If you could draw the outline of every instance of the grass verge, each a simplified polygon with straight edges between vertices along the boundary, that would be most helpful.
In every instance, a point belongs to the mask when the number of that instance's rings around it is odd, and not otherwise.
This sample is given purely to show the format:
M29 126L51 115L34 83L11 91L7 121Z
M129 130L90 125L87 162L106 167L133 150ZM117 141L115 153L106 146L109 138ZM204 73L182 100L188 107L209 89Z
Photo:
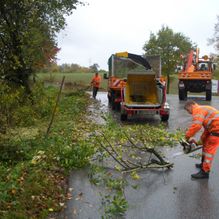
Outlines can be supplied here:
M6 133L0 136L0 212L0 218L46 218L52 212L59 211L63 206L66 199L65 194L65 189L67 184L66 177L70 169L82 167L89 163L89 158L94 152L93 147L82 137L84 128L89 133L89 125L85 117L86 109L90 99L82 92L77 92L66 93L62 95L58 110L49 136L46 139L45 135L48 124L48 118L35 121L35 125L21 128L8 129ZM58 91L53 88L53 99Z

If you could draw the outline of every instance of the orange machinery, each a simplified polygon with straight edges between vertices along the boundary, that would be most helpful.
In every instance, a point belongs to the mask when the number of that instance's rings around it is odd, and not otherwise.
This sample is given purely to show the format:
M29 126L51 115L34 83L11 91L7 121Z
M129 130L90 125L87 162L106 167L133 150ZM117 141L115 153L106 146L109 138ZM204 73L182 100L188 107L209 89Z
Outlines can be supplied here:
M139 62L140 64L138 65L143 65L145 68L149 68L149 64L142 56L133 54L126 52L120 52L111 55L108 61L109 70L108 81L108 97L109 103L110 103L113 110L120 110L121 96L121 89L125 87L126 85L127 77L127 73L130 69L134 69Z
M212 84L211 79L212 81L213 70L215 66L213 63L211 58L210 58L206 55L200 58L199 57L199 49L196 49L196 51L192 50L190 52L186 58L184 60L183 70L178 73L178 90L179 100L183 100L187 99L187 93L190 92L195 92L199 93L202 92L206 92L206 100L211 100L212 96Z
M160 56L147 56L145 57L138 55L125 52L114 54L110 57L108 63L109 67L108 88L108 98L113 110L114 109L120 110L120 117L122 121L126 120L130 117L136 114L149 115L149 116L159 114L162 121L167 121L169 118L169 105L166 101L166 87L165 78L161 74L161 63Z

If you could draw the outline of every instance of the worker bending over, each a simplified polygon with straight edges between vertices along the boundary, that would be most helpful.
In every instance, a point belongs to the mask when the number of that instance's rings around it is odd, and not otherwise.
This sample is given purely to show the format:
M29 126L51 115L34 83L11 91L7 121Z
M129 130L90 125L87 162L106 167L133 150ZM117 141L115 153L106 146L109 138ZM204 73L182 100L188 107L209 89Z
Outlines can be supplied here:
M186 140L189 142L194 142L194 139L190 139L203 127L204 131L201 136L200 140L203 145L202 152L202 159L201 164L196 164L196 167L201 169L198 173L194 174L191 175L192 178L199 179L209 178L209 175L214 157L215 154L219 145L219 111L216 109L210 106L206 106L197 104L195 101L190 100L186 102L184 108L188 113L192 115L193 118L191 126L188 129L186 133Z

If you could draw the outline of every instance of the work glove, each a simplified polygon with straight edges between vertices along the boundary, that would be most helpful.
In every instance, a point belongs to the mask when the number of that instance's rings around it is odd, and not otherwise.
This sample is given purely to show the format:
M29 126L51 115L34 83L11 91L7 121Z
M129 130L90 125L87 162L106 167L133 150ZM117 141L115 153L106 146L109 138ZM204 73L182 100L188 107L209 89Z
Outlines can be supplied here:
M195 139L190 139L188 142L191 144L195 143L193 144L198 145L197 141Z

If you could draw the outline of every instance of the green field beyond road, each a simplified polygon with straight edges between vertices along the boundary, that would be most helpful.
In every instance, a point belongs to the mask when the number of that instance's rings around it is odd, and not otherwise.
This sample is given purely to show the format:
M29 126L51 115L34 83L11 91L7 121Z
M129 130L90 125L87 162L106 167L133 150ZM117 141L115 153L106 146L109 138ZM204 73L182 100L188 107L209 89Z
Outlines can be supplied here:
M86 87L90 85L91 80L94 74L95 73L38 73L37 75L39 79L44 80L42 81L57 82L61 82L61 81L64 75L65 77L65 82L74 83L81 85ZM107 79L103 79L103 75L104 74L100 73L102 80L101 85L101 89L107 90Z

